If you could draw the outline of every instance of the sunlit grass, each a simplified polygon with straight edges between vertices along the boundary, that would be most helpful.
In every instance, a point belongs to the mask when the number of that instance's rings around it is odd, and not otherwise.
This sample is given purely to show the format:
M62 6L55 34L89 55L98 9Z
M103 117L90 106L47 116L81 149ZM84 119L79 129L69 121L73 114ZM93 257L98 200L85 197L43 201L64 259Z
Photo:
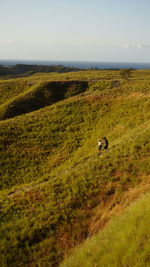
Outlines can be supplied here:
M125 266L134 267L142 267L149 266L150 262L149 254L150 244L149 246L150 236L150 231L149 227L150 217L150 194L147 195L135 202L128 210L125 214L111 221L111 222L103 231L89 239L82 245L75 249L72 255L67 259L59 266L66 267L80 267L78 266L95 267L93 266L101 267L105 266L107 267L111 266L116 267Z
M58 264L69 249L80 243L90 235L108 222L111 217L111 209L104 214L97 213L97 208L103 211L108 204L115 207L123 201L124 195L129 189L134 188L142 182L143 177L148 177L150 173L150 146L149 142L150 136L150 87L148 71L134 72L129 83L119 78L119 71L88 71L84 72L61 74L37 74L23 80L46 83L52 80L88 80L88 89L83 93L63 100L35 111L0 122L0 161L1 165L0 172L1 177L0 182L1 190L0 194L1 208L0 218L1 224L1 243L0 250L2 266L31 265L36 266L52 266ZM102 151L102 156L97 157L97 138L107 136L109 143L109 151ZM12 90L12 91L10 98L6 95L7 101L12 101L13 97L19 97L28 91L21 92L21 88ZM14 82L19 82L16 78ZM36 83L35 88L39 88ZM74 92L74 88L69 94Z

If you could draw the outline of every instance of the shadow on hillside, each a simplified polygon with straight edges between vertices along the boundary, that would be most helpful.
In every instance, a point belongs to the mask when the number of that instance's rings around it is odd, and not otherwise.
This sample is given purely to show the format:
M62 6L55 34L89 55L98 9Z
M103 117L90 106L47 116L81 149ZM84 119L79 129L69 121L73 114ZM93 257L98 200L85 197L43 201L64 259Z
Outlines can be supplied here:
M59 101L69 97L77 95L81 93L85 92L88 87L88 82L84 81L53 81L51 82L47 82L41 83L35 86L32 86L29 91L14 98L6 103L0 107L0 114L1 112L0 119L2 120L15 117L16 116L30 112L53 104Z

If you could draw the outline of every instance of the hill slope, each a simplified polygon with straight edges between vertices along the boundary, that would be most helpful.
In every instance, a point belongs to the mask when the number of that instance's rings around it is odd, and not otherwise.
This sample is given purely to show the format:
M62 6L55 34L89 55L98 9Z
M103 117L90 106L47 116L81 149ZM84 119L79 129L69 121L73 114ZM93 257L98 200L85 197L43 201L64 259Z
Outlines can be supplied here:
M107 266L111 266L115 267L124 266L134 267L149 266L150 264L150 258L149 256L150 246L149 242L150 238L150 231L149 227L150 217L150 193L145 196L141 198L132 205L125 214L120 217L118 217L109 224L106 229L85 242L86 243L75 250L72 256L62 264L59 266L66 267L75 267L84 266L89 267L96 266L100 267Z
M1 222L1 260L1 266L17 266L21 265L28 266L54 266L58 264L69 249L83 241L87 237L105 226L113 214L117 213L117 207L120 207L128 191L141 185L149 183L150 167L149 157L150 153L150 85L147 72L135 72L131 82L120 81L115 87L114 82L118 72L113 72L113 79L107 80L95 80L95 77L89 83L88 91L33 112L0 122L1 173L1 190L0 194L1 208L0 218ZM110 143L109 151L103 152L102 157L97 157L97 140L99 136L107 136ZM98 76L99 72L91 72L88 77ZM104 76L109 74L104 72ZM76 74L67 74L72 76Z
M77 95L80 93L84 92L88 87L88 86L87 82L83 81L55 81L53 82L47 82L39 83L30 87L29 89L22 93L12 98L2 105L0 107L0 120L2 120L10 118L26 113L42 108L42 107L50 105L63 99L72 96Z

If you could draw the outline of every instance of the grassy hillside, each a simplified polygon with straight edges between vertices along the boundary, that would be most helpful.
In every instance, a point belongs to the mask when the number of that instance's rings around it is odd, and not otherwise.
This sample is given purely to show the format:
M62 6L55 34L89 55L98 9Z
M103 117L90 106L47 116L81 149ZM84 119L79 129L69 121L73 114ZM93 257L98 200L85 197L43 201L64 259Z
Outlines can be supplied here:
M66 267L75 267L84 266L89 267L96 266L101 267L105 266L107 267L111 266L115 267L122 266L137 267L146 266L150 266L150 230L149 226L150 218L150 193L145 196L141 198L132 205L124 215L115 219L107 226L105 230L95 235L90 239L86 241L84 245L75 250L72 256L62 264L59 266Z
M118 71L96 71L92 72L70 73L67 80L88 80L88 90L81 94L66 99L32 112L6 120L0 121L0 150L1 164L0 173L1 177L0 182L1 190L0 194L1 208L0 218L1 224L1 239L0 250L2 266L55 266L61 261L68 250L81 242L105 226L113 215L117 214L129 191L137 188L144 184L145 191L149 182L150 168L149 158L150 154L150 80L148 71L141 71L133 72L132 79L128 82L120 79ZM110 143L109 150L103 152L102 156L97 157L97 139L106 135ZM35 75L34 82L49 79L53 79L45 75ZM59 75L59 81L67 78L64 74ZM134 200L129 198L128 205ZM53 75L54 82L58 76Z
M8 101L17 96L18 94L23 93L31 87L32 84L33 86L33 82L31 82L26 79L25 79L21 78L23 79L5 80L7 81L1 80L0 81L0 105L4 104Z
M32 86L29 89L22 93L17 95L17 96L12 98L2 105L0 107L0 119L2 120L10 118L39 109L45 106L47 106L59 101L65 98L76 95L83 92L87 89L88 85L87 82L83 81L53 81L49 82L42 82Z
M20 78L8 80L0 80L0 120L6 119L44 107L64 98L78 94L85 91L89 86L88 81L94 80L94 84L98 80L100 87L103 89L107 87L111 87L112 83L112 77L117 77L119 73L112 71L106 71L108 72L100 71L95 72L85 71L76 72L61 74L56 73L40 74L36 74L31 76L27 78Z
M91 82L91 81L95 83L98 82L100 83L102 89L104 89L103 86L104 85L109 82L109 83L113 85L114 81L116 81L120 80L120 72L118 71L109 70L109 71L100 70L98 71L85 71L65 73L62 74L54 73L43 74L37 73L29 77L25 78L21 78L6 80L0 80L0 104L4 104L5 103L12 98L13 98L24 92L34 85L40 84L43 82L58 81L75 80L80 81L84 81L83 80ZM140 87L150 83L150 74L149 70L140 70L136 71L132 71L132 81L131 79L129 83L134 82L134 86L140 86Z

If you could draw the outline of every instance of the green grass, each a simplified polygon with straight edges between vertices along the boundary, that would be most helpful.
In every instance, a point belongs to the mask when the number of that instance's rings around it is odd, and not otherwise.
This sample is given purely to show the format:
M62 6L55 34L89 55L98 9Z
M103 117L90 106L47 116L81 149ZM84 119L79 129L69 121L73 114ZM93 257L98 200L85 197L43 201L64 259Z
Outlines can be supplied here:
M47 82L56 81L77 80L95 80L99 79L103 81L103 79L110 80L119 77L118 73L114 71L79 71L81 72L63 73L64 74L52 73L44 74L38 73L26 78L20 78L5 80L0 80L0 104L3 104L12 98L16 97L18 94L23 93L31 87L40 83Z
M31 77L35 82L50 83L50 79L62 81L68 77L67 81L78 80L88 80L88 89L84 93L71 97L67 95L65 100L29 113L9 119L0 122L0 177L1 190L0 194L1 210L0 216L1 226L1 244L0 248L1 266L55 266L61 261L69 249L79 244L94 232L100 230L96 226L91 229L92 220L98 218L97 226L107 223L111 216L110 206L115 207L120 204L128 190L137 186L150 175L150 164L149 160L150 152L150 87L148 71L134 72L129 82L119 79L119 71L87 71L67 74L38 74ZM110 143L109 150L103 152L101 157L97 157L97 139L106 135ZM16 92L12 97L20 97L20 93ZM97 213L98 206L101 211L101 217ZM104 220L104 211L106 207L107 215ZM66 94L75 94L73 89ZM39 88L36 84L34 88Z
M150 230L149 226L150 218L150 193L141 198L137 201L131 205L131 206L125 214L112 220L109 224L104 230L97 234L73 251L73 254L60 265L62 267L80 267L78 266L93 267L95 266L100 267L111 267L109 266L118 267L134 267L145 267L150 265Z
M23 93L31 87L32 83L26 79L16 79L12 80L0 80L0 105L3 104L8 101L12 98L16 97L18 94Z
M29 89L22 93L10 99L0 106L0 119L2 120L10 118L39 109L45 106L47 106L55 103L62 99L83 93L88 87L88 86L87 82L83 81L53 81L49 82L42 82L32 86Z

